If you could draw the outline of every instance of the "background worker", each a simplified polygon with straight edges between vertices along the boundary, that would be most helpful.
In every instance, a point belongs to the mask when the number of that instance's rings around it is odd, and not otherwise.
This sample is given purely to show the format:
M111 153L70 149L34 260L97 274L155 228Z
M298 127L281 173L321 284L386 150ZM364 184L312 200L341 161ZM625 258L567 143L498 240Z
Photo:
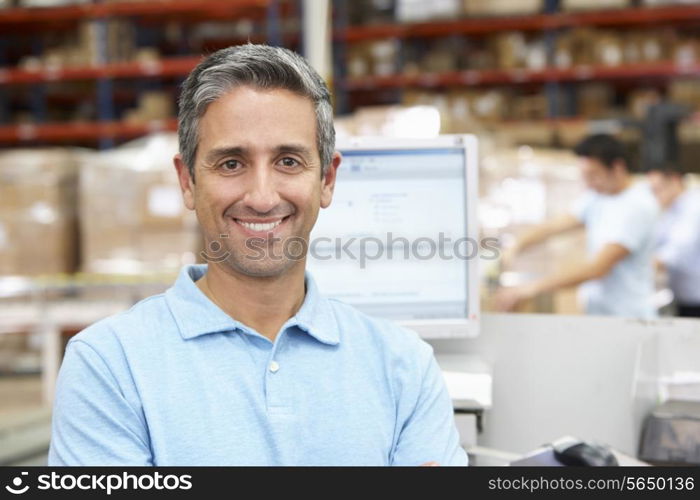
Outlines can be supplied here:
M520 286L500 289L497 293L496 305L501 311L513 310L523 301L554 290L583 284L582 292L586 314L609 315L642 318L651 318L657 315L651 301L654 290L652 259L654 225L658 216L658 206L648 186L634 184L623 144L610 135L596 134L586 138L575 147L574 151L580 158L582 176L589 190L576 204L571 212L537 226L522 234L504 254L503 259L505 268L518 253L553 236L585 226L589 259L584 263L568 270L551 274L533 282Z
M674 295L678 315L688 317L700 317L700 190L686 188L684 173L675 167L649 170L648 177L652 190L663 210L655 236L655 255L657 268L666 271L668 275L668 284Z

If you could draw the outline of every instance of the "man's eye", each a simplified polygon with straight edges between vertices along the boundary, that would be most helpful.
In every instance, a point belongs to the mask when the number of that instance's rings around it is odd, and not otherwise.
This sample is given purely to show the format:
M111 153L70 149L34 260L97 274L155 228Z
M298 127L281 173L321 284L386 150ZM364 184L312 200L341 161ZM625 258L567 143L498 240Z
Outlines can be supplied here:
M236 160L227 160L221 165L222 169L227 170L229 171L234 170L240 167L240 163Z
M291 168L299 166L300 164L296 159L289 157L285 157L280 160L280 164L285 167Z

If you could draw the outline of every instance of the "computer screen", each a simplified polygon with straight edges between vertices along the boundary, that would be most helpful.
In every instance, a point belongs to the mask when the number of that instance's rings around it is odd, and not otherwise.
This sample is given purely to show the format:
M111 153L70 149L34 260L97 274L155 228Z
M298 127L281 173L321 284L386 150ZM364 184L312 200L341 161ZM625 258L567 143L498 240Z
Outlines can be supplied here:
M338 170L333 200L329 208L322 210L311 236L307 264L323 294L344 301L371 315L398 321L418 331L425 337L474 336L478 331L478 236L476 228L476 209L478 156L476 139L471 136L443 136L438 138L405 140L357 137L337 146L344 158Z

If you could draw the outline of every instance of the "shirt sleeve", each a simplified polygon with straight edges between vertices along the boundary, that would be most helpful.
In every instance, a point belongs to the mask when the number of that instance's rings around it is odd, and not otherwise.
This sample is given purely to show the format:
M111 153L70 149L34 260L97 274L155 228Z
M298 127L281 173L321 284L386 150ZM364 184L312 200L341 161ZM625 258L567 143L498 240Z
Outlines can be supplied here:
M52 434L48 462L48 466L105 466L109 465L132 466L153 465L145 423L142 413L126 400L114 376L102 357L89 344L79 340L74 340L69 343L58 377L52 423Z
M595 194L589 191L588 191L577 199L572 203L569 209L569 213L581 222L585 222L587 217L588 210L593 201L595 197Z
M652 237L658 213L654 206L640 203L619 204L619 210L613 211L607 214L605 222L601 229L600 239L601 245L608 244L619 244L632 253L641 249Z
M697 253L700 248L700 204L698 210L688 210L675 220L671 222L672 226L662 244L660 244L657 250L657 257L668 269L673 269L697 258Z
M436 462L442 466L468 466L467 456L459 443L459 437L456 427L452 402L447 390L442 373L432 353L432 349L428 347L429 359L423 375L417 400L408 418L404 420L392 456L391 465L406 466L417 466L429 462Z

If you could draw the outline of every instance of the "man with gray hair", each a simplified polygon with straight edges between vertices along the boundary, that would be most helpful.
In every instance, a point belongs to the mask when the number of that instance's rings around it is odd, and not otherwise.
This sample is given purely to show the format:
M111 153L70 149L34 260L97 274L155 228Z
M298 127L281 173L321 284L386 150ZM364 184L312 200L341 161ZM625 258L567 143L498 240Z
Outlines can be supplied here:
M386 321L371 318L340 302L323 298L305 267L307 243L320 209L330 206L341 155L335 150L330 94L324 82L303 58L285 49L251 44L217 51L198 65L184 83L180 99L179 122L180 152L174 159L186 207L196 212L208 248L207 265L186 266L170 290L135 304L130 310L98 322L70 340L60 372L55 403L49 465L419 465L423 464L466 465L466 454L459 446L450 399L430 347L411 332ZM283 249L290 241L299 245L296 259Z

